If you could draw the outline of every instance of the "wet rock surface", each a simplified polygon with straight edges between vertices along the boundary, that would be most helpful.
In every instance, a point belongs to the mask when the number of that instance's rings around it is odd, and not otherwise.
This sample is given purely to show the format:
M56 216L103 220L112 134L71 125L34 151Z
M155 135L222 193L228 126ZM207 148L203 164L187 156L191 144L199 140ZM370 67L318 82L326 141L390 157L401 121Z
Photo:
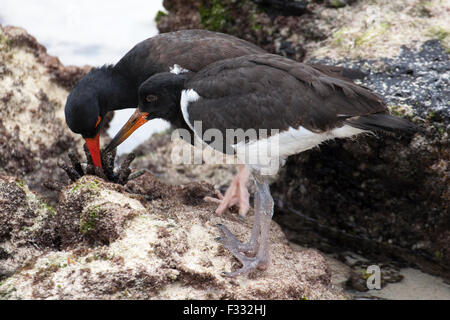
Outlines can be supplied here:
M375 60L345 61L347 60L338 61L331 59L313 59L312 62L333 65L338 65L361 70L367 74L361 82L361 84L380 94L391 107L394 114L410 116L416 115L432 124L437 126L440 131L448 131L450 123L450 62L448 53L439 40L428 40L417 50L403 46L399 56L392 58L386 58Z

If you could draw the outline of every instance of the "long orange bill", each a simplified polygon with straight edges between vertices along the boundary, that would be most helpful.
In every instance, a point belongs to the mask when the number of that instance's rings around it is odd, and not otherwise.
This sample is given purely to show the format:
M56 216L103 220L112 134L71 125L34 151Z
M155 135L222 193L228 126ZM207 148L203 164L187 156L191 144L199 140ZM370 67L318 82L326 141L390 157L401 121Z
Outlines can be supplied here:
M120 130L108 145L105 150L105 152L109 152L118 146L130 136L137 129L148 121L146 117L148 116L148 112L142 112L138 109L137 109L130 118Z
M91 155L92 160L95 167L99 167L102 168L101 158L100 151L100 139L99 141L100 132L93 138L85 138L86 144L88 148Z

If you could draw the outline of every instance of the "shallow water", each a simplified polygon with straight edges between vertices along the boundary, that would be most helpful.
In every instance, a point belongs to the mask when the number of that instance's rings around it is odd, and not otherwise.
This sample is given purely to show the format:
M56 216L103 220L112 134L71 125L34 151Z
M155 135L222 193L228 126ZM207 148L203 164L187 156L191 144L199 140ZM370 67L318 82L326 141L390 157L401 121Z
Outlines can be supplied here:
M404 279L397 283L391 283L379 290L370 290L364 293L352 291L350 293L354 294L356 299L373 298L395 300L450 300L450 285L445 283L442 278L427 274L417 269L411 268L403 268L400 273L403 275Z
M45 0L36 1L30 0L0 0L0 24L5 25L11 25L23 27L41 43L45 45L49 54L56 56L66 65L89 65L96 66L115 63L137 43L158 33L154 19L157 12L163 9L161 0L141 1L137 0L117 1L98 0L94 1L87 0L67 1ZM169 125L163 120L153 120L135 133L118 148L118 153L130 152L136 146L144 141L155 132L166 129ZM107 133L113 136L127 120L134 110L129 109L117 112Z

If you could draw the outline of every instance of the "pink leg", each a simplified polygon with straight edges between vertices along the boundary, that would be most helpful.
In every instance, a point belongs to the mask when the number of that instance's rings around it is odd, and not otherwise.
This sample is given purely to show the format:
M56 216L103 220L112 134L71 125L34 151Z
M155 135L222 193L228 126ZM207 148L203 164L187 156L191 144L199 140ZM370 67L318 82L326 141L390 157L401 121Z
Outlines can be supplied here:
M229 208L235 205L239 205L239 214L244 217L245 217L250 207L249 203L249 199L250 195L247 187L250 175L250 173L247 168L243 165L239 165L238 170L238 174L234 178L226 192L224 196L219 192L217 194L217 198L207 197L204 198L205 201L219 203L219 205L215 212L219 217Z

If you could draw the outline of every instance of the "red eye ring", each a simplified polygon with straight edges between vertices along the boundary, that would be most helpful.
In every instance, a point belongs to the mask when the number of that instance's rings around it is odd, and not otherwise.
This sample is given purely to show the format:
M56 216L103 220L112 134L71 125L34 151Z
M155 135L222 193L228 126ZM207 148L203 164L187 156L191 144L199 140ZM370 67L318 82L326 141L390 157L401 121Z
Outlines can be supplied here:
M95 125L95 128L97 128L101 121L101 117L99 116L97 121Z
M146 101L149 102L153 102L157 101L158 97L155 95L147 95L146 97Z

